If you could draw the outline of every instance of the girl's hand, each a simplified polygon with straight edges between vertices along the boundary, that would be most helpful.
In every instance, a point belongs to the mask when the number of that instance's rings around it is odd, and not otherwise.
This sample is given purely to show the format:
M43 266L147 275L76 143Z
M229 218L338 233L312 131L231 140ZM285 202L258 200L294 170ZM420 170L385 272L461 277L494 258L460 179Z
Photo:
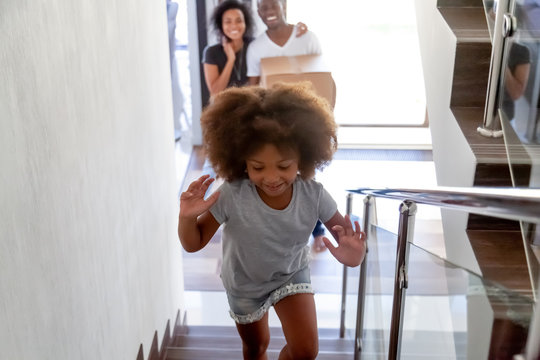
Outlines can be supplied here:
M228 61L232 61L234 62L236 58L236 54L232 44L228 39L224 38L222 41L222 45Z
M204 196L209 187L215 180L208 175L204 175L191 183L186 191L181 194L180 199L180 212L179 216L183 218L196 218L200 215L209 210L213 204L217 201L219 194L217 191L205 200Z
M348 215L345 215L345 226L336 225L331 229L336 232L338 236L338 247L334 247L328 238L323 238L324 243L334 257L340 262L345 265L352 267L358 266L363 261L366 251L366 237L365 233L361 231L358 221L355 221L355 229L353 229L351 221Z
M297 29L296 37L299 37L305 34L308 30L307 25L301 22L299 22L295 25Z

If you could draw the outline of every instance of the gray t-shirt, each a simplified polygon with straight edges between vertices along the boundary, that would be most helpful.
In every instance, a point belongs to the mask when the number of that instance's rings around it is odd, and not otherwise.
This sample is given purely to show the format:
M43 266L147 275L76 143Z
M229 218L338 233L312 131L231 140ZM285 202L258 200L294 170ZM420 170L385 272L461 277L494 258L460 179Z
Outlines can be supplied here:
M220 224L224 224L222 235L223 261L221 276L225 288L231 295L252 298L262 297L286 283L298 271L308 266L309 249L307 245L311 233L318 219L325 223L337 212L337 204L321 184L313 180L304 181L299 176L293 184L293 195L290 203L284 210L275 210L266 205L258 195L255 185L247 179L224 183L220 188L220 197L211 209L211 213Z

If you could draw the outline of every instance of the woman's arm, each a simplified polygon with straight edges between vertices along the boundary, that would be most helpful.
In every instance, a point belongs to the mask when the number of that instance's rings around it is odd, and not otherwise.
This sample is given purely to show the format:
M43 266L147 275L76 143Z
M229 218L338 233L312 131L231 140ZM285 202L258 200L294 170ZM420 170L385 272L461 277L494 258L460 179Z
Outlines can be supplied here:
M204 175L190 184L187 190L181 194L180 201L180 208L178 228L178 233L180 241L184 249L189 252L194 252L204 248L216 232L220 225L209 211L210 207L216 202L219 196L219 192L216 192L205 200L204 195L211 184L214 180L209 177L209 175Z
M308 30L307 25L301 22L299 22L295 25L297 29L296 37L299 37L305 34Z
M224 40L223 45L222 43L226 56L227 54L227 61L223 70L221 73L219 73L218 66L214 64L204 64L203 68L205 79L205 81L210 93L210 95L214 95L227 88L229 83L234 66L236 57L232 44Z
M351 267L358 266L363 261L366 251L366 237L365 233L361 231L358 221L355 221L355 226L354 230L348 214L344 218L337 210L333 217L325 223L326 228L329 230L338 243L338 247L334 247L328 238L323 238L325 245L336 259L343 264Z
M529 75L530 69L530 63L526 63L524 64L520 64L516 66L513 72L506 68L505 73L505 86L508 93L513 101L519 99L524 93Z
M218 66L213 64L203 64L203 68L205 79L205 81L210 93L212 96L227 88L233 68L234 62L227 61L224 69L220 74L218 70Z

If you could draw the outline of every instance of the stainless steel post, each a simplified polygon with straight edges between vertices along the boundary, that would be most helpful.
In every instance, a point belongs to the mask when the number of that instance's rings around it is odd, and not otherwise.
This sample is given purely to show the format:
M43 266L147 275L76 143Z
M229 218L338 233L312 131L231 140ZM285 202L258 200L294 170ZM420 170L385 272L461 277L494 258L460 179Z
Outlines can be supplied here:
M356 324L355 339L354 360L359 360L363 344L363 331L364 315L365 303L366 283L367 261L367 243L370 227L370 223L371 203L374 199L369 195L364 198L363 220L362 229L366 235L366 255L360 267L359 282L357 301L357 313Z
M345 318L346 306L347 284L348 270L346 265L343 265L342 286L341 310L340 327L340 332L339 334L340 338L344 338L345 334ZM349 193L347 194L346 209L346 214L351 215L352 213L352 206L353 194Z
M401 350L401 340L406 289L408 285L407 270L408 266L409 244L409 239L412 239L414 228L414 221L417 208L416 203L406 200L401 203L399 210L400 214L397 243L396 263L393 302L390 332L388 360L399 359Z
M526 348L525 360L536 360L540 359L540 303L538 300L534 306L534 311L531 319L528 336ZM537 295L537 299L540 298L540 282L539 280Z
M501 82L504 71L502 62L503 60L504 42L505 38L508 34L507 29L504 25L505 23L505 14L509 9L509 0L498 0L497 5L494 28L493 32L491 60L488 81L483 123L477 130L481 135L489 137L498 137L502 136L502 132L498 115L497 101Z

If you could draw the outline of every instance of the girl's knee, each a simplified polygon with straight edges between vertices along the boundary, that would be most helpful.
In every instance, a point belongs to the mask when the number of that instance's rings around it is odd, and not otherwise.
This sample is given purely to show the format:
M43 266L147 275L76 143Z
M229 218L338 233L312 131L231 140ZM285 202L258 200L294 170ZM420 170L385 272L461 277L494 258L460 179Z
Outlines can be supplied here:
M263 341L258 343L252 343L248 344L244 342L243 343L243 350L244 358L249 359L258 359L262 357L266 352L269 344L269 338L267 341Z
M292 344L288 344L289 351L291 355L291 358L295 359L304 360L309 360L316 359L319 350L318 347L318 341L312 342L304 342Z

